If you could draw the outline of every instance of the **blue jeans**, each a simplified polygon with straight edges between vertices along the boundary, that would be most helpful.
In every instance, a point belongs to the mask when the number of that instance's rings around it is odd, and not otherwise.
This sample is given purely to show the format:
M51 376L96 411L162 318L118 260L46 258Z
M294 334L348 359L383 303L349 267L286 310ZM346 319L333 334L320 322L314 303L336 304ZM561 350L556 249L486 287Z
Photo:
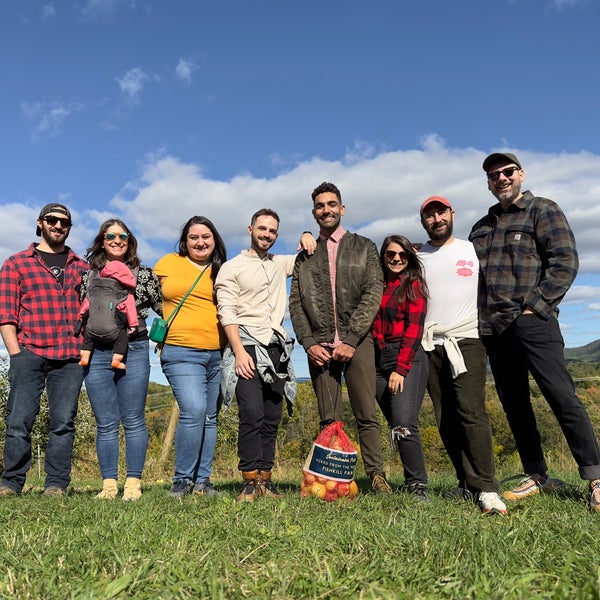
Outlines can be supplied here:
M161 356L162 369L171 386L180 411L179 421L175 438L175 458L174 481L200 482L210 478L217 437L217 424L221 352L217 350L205 350L165 344Z
M95 348L92 353L90 364L86 369L85 386L96 420L97 429L96 447L102 478L118 479L119 447L119 430L122 422L125 438L125 448L127 477L141 478L148 444L148 436L145 417L145 406L150 370L149 353L149 341L143 340L128 343L126 370L117 370L111 367L113 349Z
M382 367L381 363L377 363L381 351L376 347L376 393L377 400L390 428L400 428L404 429L396 439L399 452L403 464L405 484L427 484L427 475L424 452L419 429L419 415L428 381L428 359L421 346L414 356L412 367L404 380L403 391L392 394L388 387L388 381L391 371Z
M79 394L83 377L83 370L78 364L78 360L51 360L41 357L22 347L19 353L10 357L10 365L8 374L10 389L7 403L6 434L4 452L4 471L2 475L3 483L19 493L22 489L31 463L31 432L40 407L40 399L45 385L47 392L50 419L48 441L45 453L45 487L54 486L66 489L70 482L71 464L75 431L74 419L77 411Z

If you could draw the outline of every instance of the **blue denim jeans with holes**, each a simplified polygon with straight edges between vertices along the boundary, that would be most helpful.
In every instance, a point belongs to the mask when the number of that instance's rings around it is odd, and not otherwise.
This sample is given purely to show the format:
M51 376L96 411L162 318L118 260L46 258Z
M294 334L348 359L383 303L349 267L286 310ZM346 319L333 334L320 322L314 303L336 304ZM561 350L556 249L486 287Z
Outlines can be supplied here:
M40 399L45 386L47 391L50 419L48 441L45 451L45 487L53 486L66 489L70 483L71 465L75 432L74 420L77 412L79 394L83 378L83 370L78 364L78 360L48 360L22 347L19 353L10 357L9 377L10 389L7 403L6 434L4 450L4 471L2 475L3 483L19 493L22 489L26 479L26 474L30 467L32 454L30 434L40 407Z
M217 424L221 352L217 350L205 350L165 344L161 356L162 369L171 386L180 411L179 421L175 438L175 458L174 481L184 480L190 483L201 482L210 478L217 437Z

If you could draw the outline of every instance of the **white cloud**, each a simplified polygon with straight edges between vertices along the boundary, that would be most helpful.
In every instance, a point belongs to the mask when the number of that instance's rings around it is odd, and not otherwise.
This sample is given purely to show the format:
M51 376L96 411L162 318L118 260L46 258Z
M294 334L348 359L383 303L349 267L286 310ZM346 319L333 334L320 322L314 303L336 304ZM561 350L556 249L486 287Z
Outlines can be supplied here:
M589 285L575 285L568 291L568 298L570 302L583 302L588 301L591 299L595 299L600 298L600 287L593 286Z
M419 206L426 197L436 194L448 197L456 212L455 233L465 239L473 224L495 201L488 190L481 164L487 152L502 149L450 148L436 135L424 137L418 149L383 151L361 141L340 160L325 160L317 156L289 165L289 157L277 176L270 178L259 178L245 172L227 180L211 179L204 174L201 165L185 162L161 151L147 157L140 167L139 175L124 185L107 206L79 213L70 238L74 248L84 250L90 242L99 223L107 217L115 215L124 218L139 240L141 257L150 265L165 252L172 251L182 226L189 217L199 213L211 219L227 243L228 252L231 257L249 242L246 229L253 212L262 207L271 207L281 215L280 237L274 249L278 252L294 252L301 231L317 231L311 213L311 191L324 180L333 181L341 190L346 209L343 222L347 229L367 235L378 244L390 233L401 233L414 241L423 241L426 235L419 222ZM565 211L577 238L581 264L579 277L561 305L561 319L570 347L600 338L600 319L591 319L600 309L600 255L598 251L598 224L600 220L600 187L597 183L600 170L600 156L587 153L543 154L510 147L519 157L526 172L526 184L535 194L555 199ZM17 235L4 240L1 250L5 255L22 248L23 232L31 234L35 216L29 209L19 212L12 204L9 209Z
M146 3L140 3L139 0L84 0L83 4L79 8L82 16L87 20L104 19L110 19L118 13L122 9L133 11L139 7L147 11L150 9Z
M75 113L82 111L85 107L82 103L76 102L65 103L60 101L42 101L38 102L25 102L21 103L21 110L26 119L31 122L31 138L35 141L59 135L62 131L66 120Z
M152 78L139 67L135 67L126 72L122 77L116 79L122 95L132 104L138 104L141 94L146 83Z
M551 0L550 4L559 11L565 9L569 9L577 7L583 7L589 4L589 0Z
M114 14L119 3L119 0L87 0L81 9L84 16L88 18L103 17L110 16Z
M178 63L175 69L175 74L177 79L185 83L191 83L193 76L194 71L197 69L197 65L192 61L180 58Z
M42 7L42 17L45 18L50 18L54 16L56 14L56 10L53 4L49 3L51 4L47 4Z
M285 164L283 172L271 179L256 178L249 174L241 174L228 181L212 180L204 176L199 166L183 162L172 156L156 155L148 158L142 169L140 177L114 198L115 206L134 222L141 233L156 240L172 240L185 220L198 212L214 220L225 238L244 244L246 223L253 211L266 205L275 208L282 218L281 241L289 249L304 229L314 229L310 196L311 190L323 180L334 181L340 188L347 208L344 220L347 227L380 241L389 233L400 232L417 242L425 237L417 215L420 204L428 195L441 194L452 202L456 211L455 231L459 237L466 237L472 225L495 201L488 190L481 164L487 152L472 148L448 148L438 136L432 135L423 138L421 148L405 151L379 151L362 141L341 160L327 161L315 156L293 165ZM552 198L565 210L577 237L582 271L600 274L600 257L597 250L597 224L600 220L600 186L591 185L600 170L600 157L588 153L538 154L513 148L520 158L526 171L526 184L534 193ZM162 214L160 229L156 227L156 214Z

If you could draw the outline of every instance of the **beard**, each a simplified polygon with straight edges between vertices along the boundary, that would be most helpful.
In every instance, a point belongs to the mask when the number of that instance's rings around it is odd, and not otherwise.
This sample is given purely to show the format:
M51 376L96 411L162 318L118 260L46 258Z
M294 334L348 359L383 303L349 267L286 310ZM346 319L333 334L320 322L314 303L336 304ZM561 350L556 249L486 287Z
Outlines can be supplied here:
M517 181L512 183L509 187L499 190L493 189L492 192L496 198L503 206L507 206L516 200L521 194L521 181Z
M445 221L446 228L441 227L438 229L434 229L433 226L428 229L428 233L431 240L440 242L444 242L451 238L453 234L453 221Z
M50 248L55 249L62 249L65 243L66 237L67 239L68 231L63 231L63 233L57 236L52 236L50 227L44 224L41 229L41 237Z

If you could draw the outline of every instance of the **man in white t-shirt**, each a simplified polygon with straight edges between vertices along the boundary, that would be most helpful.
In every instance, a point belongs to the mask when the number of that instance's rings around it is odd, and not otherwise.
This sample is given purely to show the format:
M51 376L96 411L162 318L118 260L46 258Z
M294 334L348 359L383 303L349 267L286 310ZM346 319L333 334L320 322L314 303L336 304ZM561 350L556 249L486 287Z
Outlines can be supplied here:
M485 408L486 352L478 334L477 295L479 265L472 243L453 236L454 211L449 201L441 196L432 196L424 201L420 210L421 223L431 239L419 249L418 255L424 266L429 295L423 346L429 356L429 374L428 389L433 405L441 437L457 474L458 488L445 491L443 496L453 498L474 498L484 513L506 513L506 507L498 494L499 486L496 478L490 422Z

